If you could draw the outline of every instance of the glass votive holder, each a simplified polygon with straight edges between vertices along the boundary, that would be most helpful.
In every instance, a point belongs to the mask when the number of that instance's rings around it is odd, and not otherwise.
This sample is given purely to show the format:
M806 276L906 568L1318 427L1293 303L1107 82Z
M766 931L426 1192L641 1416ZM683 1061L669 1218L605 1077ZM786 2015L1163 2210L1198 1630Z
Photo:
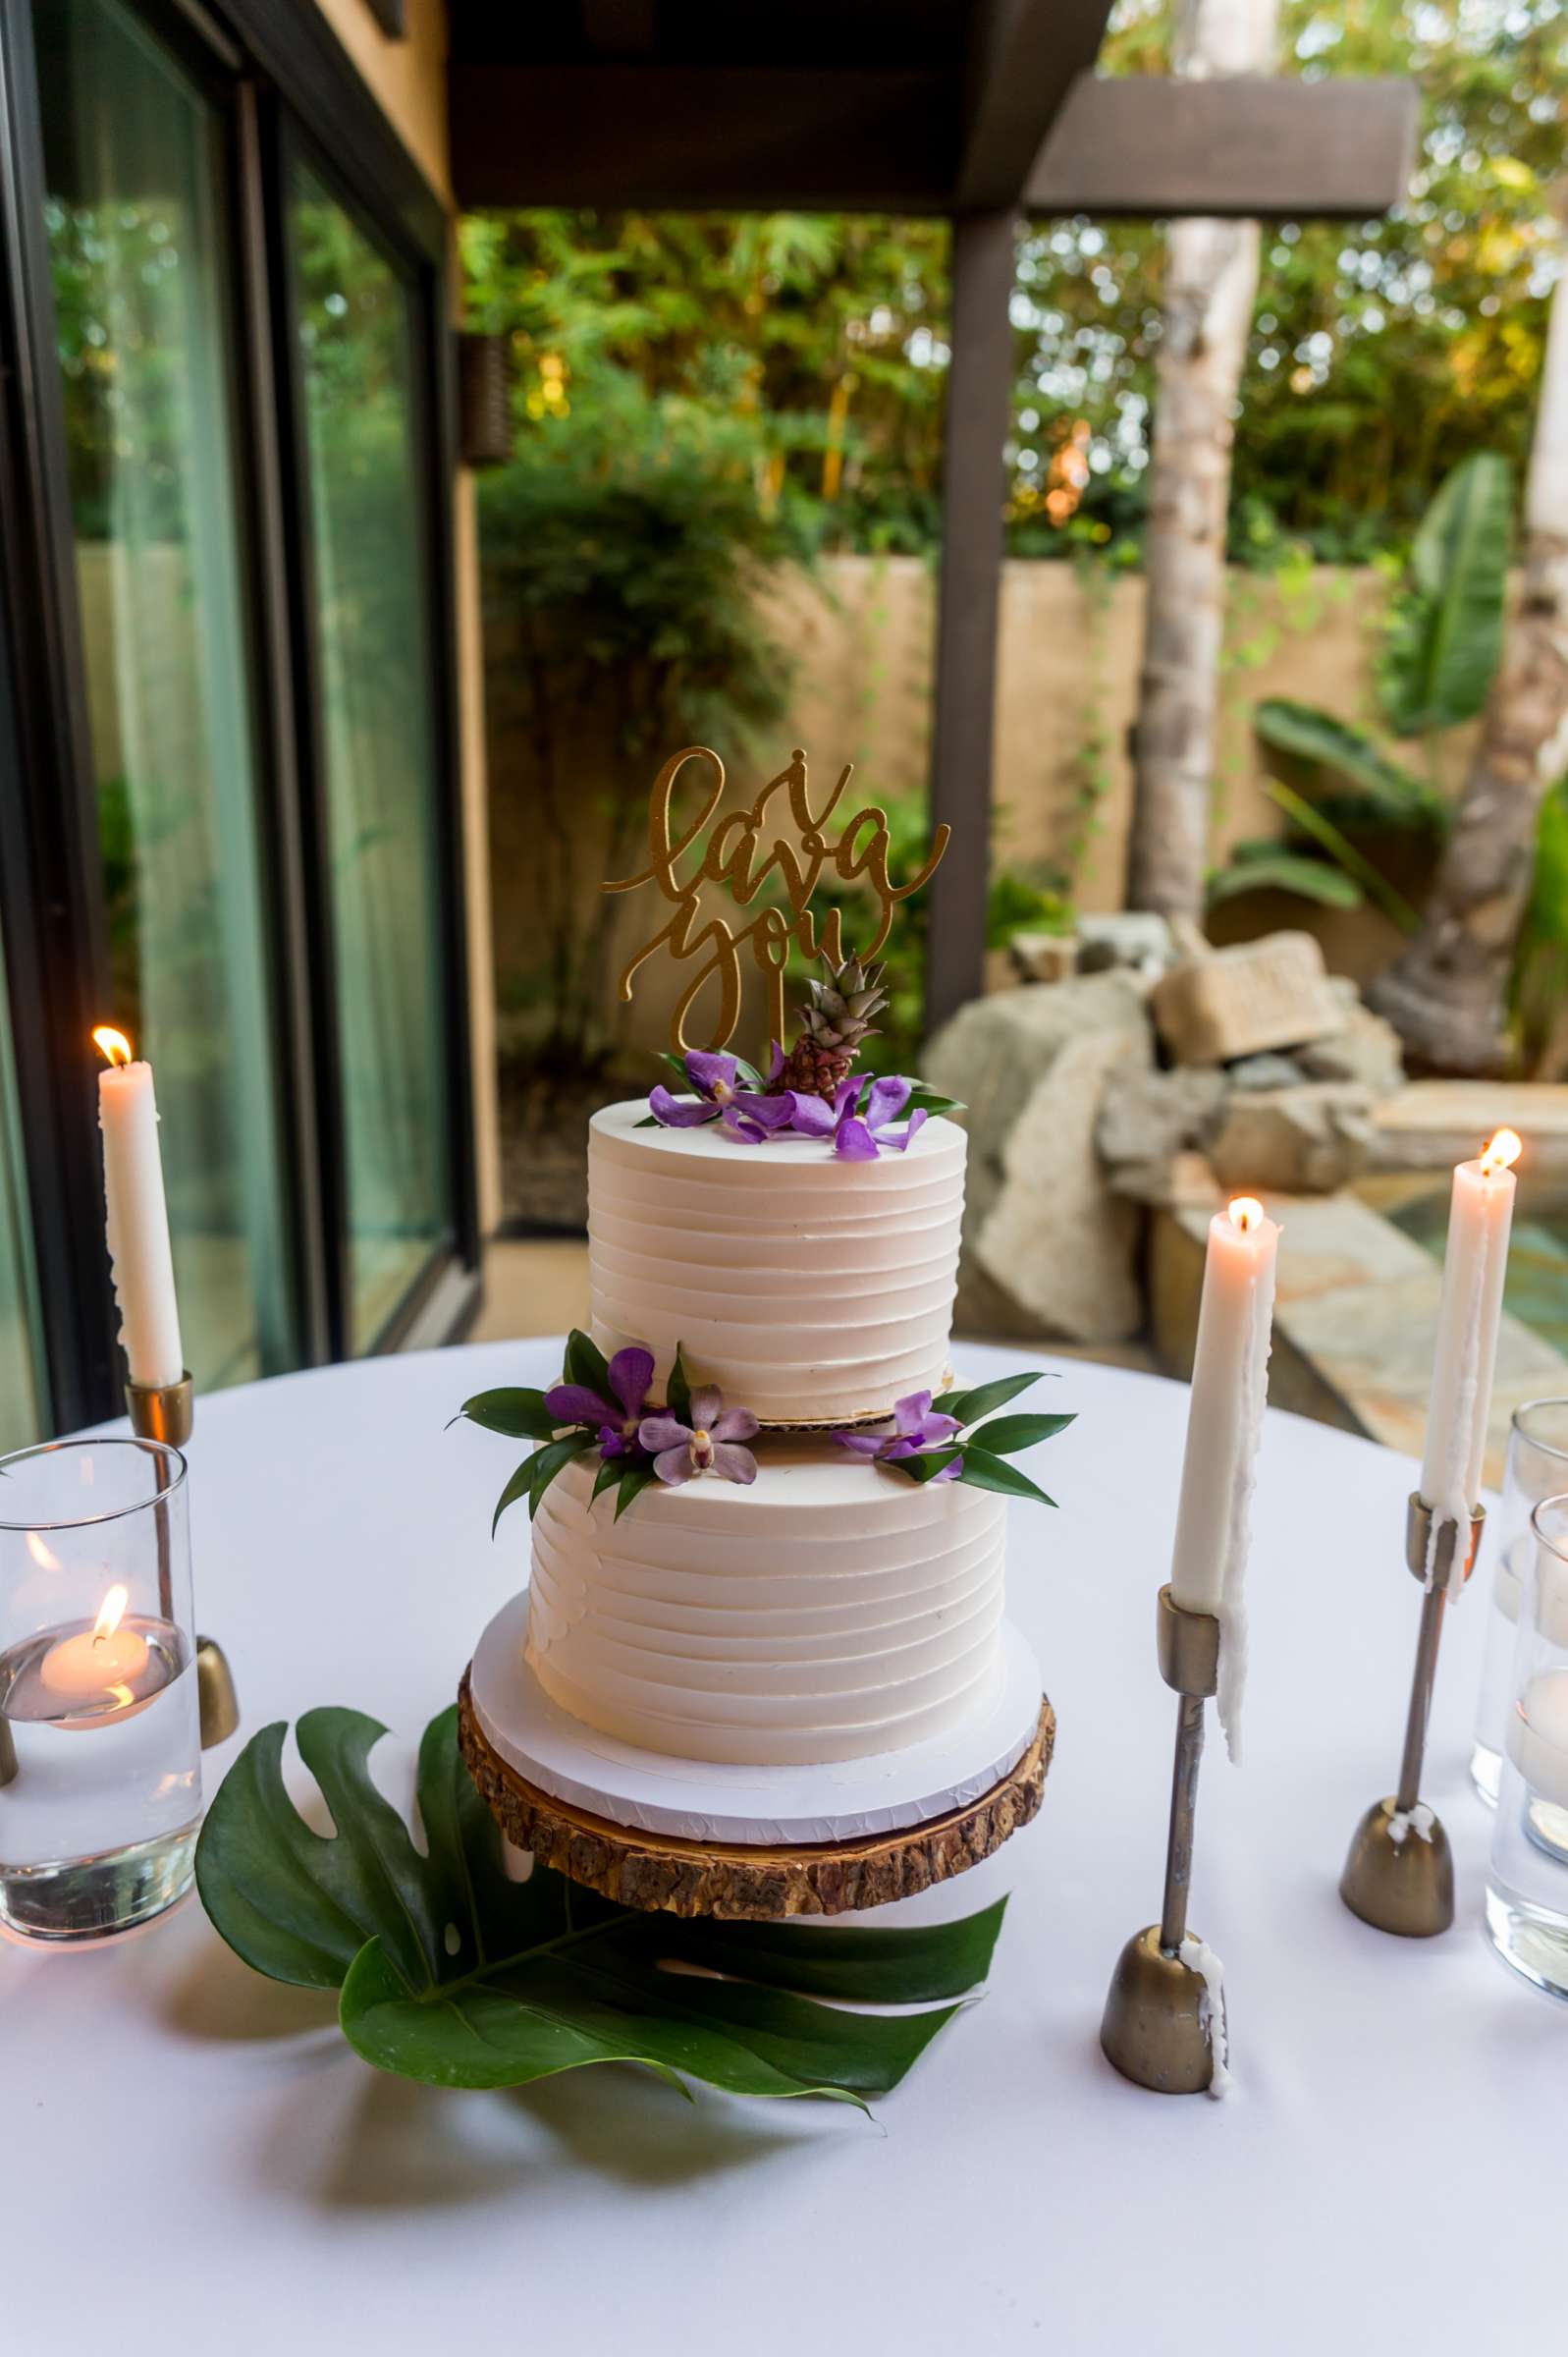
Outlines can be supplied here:
M1508 1964L1546 1993L1568 2000L1568 1494L1541 1501L1531 1518L1532 1545L1524 1552L1511 1673L1512 1694L1504 1725L1497 1811L1487 1898L1487 1927L1493 1946Z
M1538 1503L1568 1490L1568 1397L1532 1400L1515 1409L1511 1421L1501 1504L1487 1525L1493 1561L1480 1695L1471 1763L1472 1780L1487 1804L1496 1806L1505 1728L1514 1694L1512 1668L1525 1563L1534 1544L1530 1518Z
M157 1441L113 1438L48 1444L0 1458L0 1925L29 1941L60 1943L97 1939L145 1922L175 1902L189 1887L200 1813L200 1751L184 1456Z

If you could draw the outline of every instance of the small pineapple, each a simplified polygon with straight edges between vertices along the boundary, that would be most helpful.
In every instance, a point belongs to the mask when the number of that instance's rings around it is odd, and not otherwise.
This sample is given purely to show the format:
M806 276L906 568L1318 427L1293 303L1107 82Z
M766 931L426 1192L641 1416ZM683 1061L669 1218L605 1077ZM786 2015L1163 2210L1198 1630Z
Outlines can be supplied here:
M832 1099L838 1087L853 1070L863 1041L876 1029L872 1018L888 1004L881 966L864 967L853 955L836 969L829 963L829 979L810 981L811 1003L802 1012L802 1033L785 1059L776 1088Z

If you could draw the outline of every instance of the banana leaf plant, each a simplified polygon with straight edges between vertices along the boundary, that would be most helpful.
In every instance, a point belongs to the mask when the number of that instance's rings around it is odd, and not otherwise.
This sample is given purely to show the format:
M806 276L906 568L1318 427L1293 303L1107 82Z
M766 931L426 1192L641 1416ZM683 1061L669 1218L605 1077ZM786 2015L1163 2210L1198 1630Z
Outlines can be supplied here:
M1450 823L1449 803L1436 782L1442 735L1480 716L1500 657L1505 624L1513 499L1510 468L1499 454L1482 451L1461 463L1440 485L1414 537L1403 581L1391 608L1377 682L1379 719L1391 740L1420 740L1427 752L1427 775L1409 767L1379 734L1331 712L1288 698L1265 698L1253 713L1257 739L1282 765L1283 782L1268 789L1287 814L1288 833L1273 861L1247 846L1209 881L1210 903L1270 885L1330 905L1351 906L1370 897L1406 932L1415 929L1416 913L1348 837L1354 833L1417 835L1439 843ZM1322 879L1335 870L1346 884L1328 887Z
M538 1866L520 1883L505 1872L500 1833L461 1763L454 1705L429 1724L419 1750L416 1798L425 1846L370 1781L369 1757L386 1730L375 1719L342 1707L311 1710L297 1722L297 1748L332 1815L333 1835L318 1835L296 1809L281 1776L286 1723L261 1728L230 1770L207 1814L196 1852L197 1890L218 1935L254 1970L277 1981L339 1993L339 2021L350 2047L374 2067L431 2085L468 2089L517 2086L595 2063L641 2063L688 2098L692 2079L748 2098L824 2097L862 2109L896 2086L989 1971L1005 1900L956 1922L874 1928L682 1920L622 1908Z

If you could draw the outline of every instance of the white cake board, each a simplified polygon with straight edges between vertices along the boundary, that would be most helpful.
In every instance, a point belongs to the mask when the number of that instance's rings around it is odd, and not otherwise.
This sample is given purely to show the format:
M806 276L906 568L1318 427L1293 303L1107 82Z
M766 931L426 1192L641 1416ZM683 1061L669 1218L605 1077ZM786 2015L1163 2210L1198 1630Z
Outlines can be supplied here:
M478 1728L501 1759L533 1784L577 1809L636 1831L697 1842L772 1846L842 1842L910 1829L980 1800L1016 1766L1036 1734L1042 1704L1041 1673L1027 1641L1007 1622L1001 1627L997 1668L961 1726L898 1751L810 1767L729 1766L678 1759L622 1742L571 1718L543 1691L524 1659L528 1593L523 1589L489 1623L473 1653L469 1692Z

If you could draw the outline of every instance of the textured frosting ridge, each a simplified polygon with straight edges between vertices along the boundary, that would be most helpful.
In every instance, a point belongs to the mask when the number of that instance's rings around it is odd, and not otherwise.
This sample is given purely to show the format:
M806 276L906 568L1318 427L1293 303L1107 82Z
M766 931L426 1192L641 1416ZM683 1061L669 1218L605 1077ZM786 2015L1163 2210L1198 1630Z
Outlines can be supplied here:
M756 1483L745 1489L711 1477L642 1494L618 1523L610 1496L592 1504L593 1459L569 1465L549 1488L535 1514L526 1658L547 1694L584 1724L652 1751L696 1760L765 1766L842 1761L900 1748L958 1723L999 1672L1006 1505L998 1495L954 1482L918 1486L841 1455L820 1442L767 1444Z
M966 1139L958 1125L938 1117L927 1122L908 1149L858 1164L838 1159L819 1142L787 1137L747 1145L717 1123L697 1128L638 1128L647 1107L633 1100L595 1115L589 1140L589 1275L593 1339L609 1353L628 1341L648 1343L663 1381L679 1342L689 1370L767 1421L823 1421L883 1413L911 1391L940 1389L946 1367L961 1228Z

